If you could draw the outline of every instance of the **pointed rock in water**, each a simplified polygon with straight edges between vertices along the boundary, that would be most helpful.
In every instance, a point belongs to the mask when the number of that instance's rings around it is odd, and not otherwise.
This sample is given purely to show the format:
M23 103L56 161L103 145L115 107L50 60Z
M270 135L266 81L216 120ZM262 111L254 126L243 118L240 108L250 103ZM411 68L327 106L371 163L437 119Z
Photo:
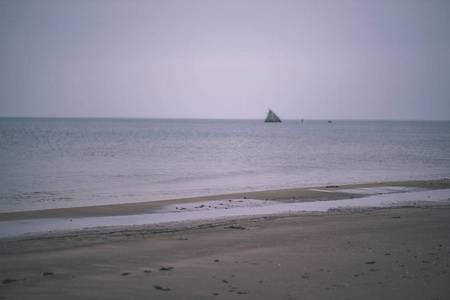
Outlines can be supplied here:
M265 120L265 122L281 122L280 118L271 110L269 110L269 112Z

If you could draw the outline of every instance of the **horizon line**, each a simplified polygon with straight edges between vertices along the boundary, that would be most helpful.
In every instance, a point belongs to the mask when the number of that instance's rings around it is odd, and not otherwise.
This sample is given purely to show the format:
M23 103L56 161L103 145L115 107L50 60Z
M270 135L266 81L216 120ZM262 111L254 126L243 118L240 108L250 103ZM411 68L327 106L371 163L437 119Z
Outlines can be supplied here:
M0 116L0 118L8 119L104 119L141 120L219 120L260 120L264 121L265 118L206 118L184 117L78 117L56 116ZM373 118L361 119L333 118L283 118L282 121L308 121L306 120L315 121L450 121L450 119L379 119Z

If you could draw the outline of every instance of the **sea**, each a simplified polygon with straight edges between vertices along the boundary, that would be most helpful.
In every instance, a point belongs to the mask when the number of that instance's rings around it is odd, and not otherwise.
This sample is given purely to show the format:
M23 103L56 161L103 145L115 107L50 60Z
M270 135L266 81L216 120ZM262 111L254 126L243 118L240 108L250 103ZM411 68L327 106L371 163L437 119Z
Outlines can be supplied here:
M378 121L344 120L285 120L281 123L265 123L261 120L156 119L90 119L58 118L0 118L0 212L20 211L162 200L250 191L360 183L450 178L450 121Z

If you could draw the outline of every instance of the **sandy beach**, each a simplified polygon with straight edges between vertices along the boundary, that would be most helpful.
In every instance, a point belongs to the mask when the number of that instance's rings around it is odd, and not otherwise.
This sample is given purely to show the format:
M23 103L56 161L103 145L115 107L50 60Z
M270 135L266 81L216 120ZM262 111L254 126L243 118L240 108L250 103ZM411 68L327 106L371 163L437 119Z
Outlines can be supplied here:
M450 292L450 201L424 203L420 202L393 208L362 208L340 209L329 212L296 212L272 215L235 217L133 226L122 226L33 234L1 239L0 298L7 299L280 299L449 299ZM16 221L41 218L74 218L147 213L169 205L235 198L270 200L284 202L323 201L350 198L345 189L384 187L388 186L407 187L430 190L450 188L450 179L431 181L395 182L337 187L333 186L233 194L155 202L23 212L1 213L0 221ZM356 199L362 195L351 195Z

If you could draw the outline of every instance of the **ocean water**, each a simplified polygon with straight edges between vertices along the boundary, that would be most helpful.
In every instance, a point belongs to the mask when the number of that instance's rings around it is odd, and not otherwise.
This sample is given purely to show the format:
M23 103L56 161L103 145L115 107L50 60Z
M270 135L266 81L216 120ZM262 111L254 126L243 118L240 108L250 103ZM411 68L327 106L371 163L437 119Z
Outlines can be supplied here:
M303 121L289 120L279 123L265 123L261 120L181 120L159 119L58 119L0 118L0 212L148 201L270 189L400 180L440 179L450 177L450 122L406 121L333 121L307 120Z

